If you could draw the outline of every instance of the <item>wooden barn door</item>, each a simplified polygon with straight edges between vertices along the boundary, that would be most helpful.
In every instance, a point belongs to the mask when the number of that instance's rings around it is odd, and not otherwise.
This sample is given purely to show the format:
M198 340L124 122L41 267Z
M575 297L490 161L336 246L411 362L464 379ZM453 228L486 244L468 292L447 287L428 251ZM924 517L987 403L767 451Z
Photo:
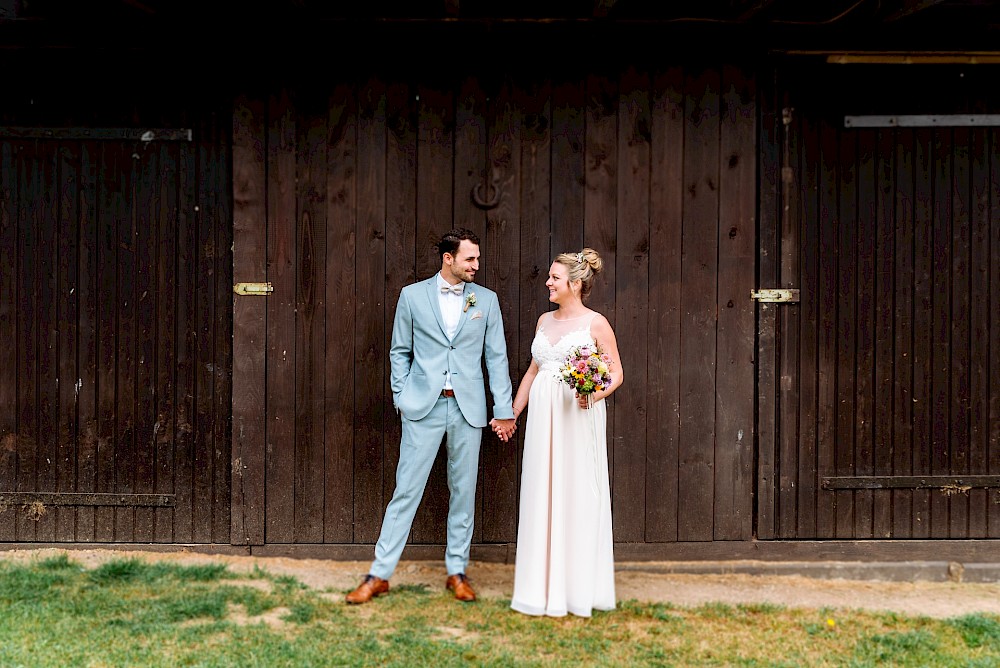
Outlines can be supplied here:
M589 303L615 323L628 380L609 405L609 446L616 540L628 551L628 544L747 540L752 534L753 426L753 278L755 245L755 81L748 72L732 66L671 66L655 71L575 69L541 80L533 64L509 75L415 73L398 81L371 78L243 96L234 112L234 282L270 283L274 292L234 296L234 543L294 545L273 550L302 552L307 544L370 544L376 542L384 509L393 491L400 429L389 391L388 344L400 288L439 269L434 243L447 226L470 227L484 242L480 282L500 295L512 380L517 383L529 364L538 315L551 308L543 282L553 255L587 245L599 250L606 264ZM516 533L520 446L484 433L474 543L507 559ZM443 544L448 498L443 453L433 471L412 531L410 546Z
M947 67L839 66L820 63L801 63L781 71L765 100L762 147L760 286L799 289L798 303L760 305L758 532L760 538L856 539L1000 537L1000 273L1000 135L996 69Z
M17 115L22 96L13 90L4 109L14 123L0 129L0 542L229 543L229 300L230 255L227 132L208 120L161 129L129 125L72 127L64 119L80 98L38 100L39 111ZM109 107L132 109L131 104L104 97L87 90ZM151 105L162 113L161 100Z

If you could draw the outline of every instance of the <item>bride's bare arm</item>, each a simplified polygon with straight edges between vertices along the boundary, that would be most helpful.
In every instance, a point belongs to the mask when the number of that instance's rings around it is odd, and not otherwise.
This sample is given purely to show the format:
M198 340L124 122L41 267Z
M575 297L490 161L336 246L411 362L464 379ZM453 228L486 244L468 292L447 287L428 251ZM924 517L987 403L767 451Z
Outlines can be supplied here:
M539 370L536 362L532 360L519 385L513 404L513 409L515 421L519 416L527 407L529 396L531 386Z
M611 360L610 371L612 382L610 388L600 390L592 395L592 401L598 401L605 398L615 392L623 384L624 376L615 334L608 320L602 315L598 314L591 323L591 334L604 353L608 354Z
M539 370L537 364L533 358L519 385L513 403L513 409L515 421L526 408L529 400L530 388ZM544 313L537 319L535 332L537 332L545 315Z

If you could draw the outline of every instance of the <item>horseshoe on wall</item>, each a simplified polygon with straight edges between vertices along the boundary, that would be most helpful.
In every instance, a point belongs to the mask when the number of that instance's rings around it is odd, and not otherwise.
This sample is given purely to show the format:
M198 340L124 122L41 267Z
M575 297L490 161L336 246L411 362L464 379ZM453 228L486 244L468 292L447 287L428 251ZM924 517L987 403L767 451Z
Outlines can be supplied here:
M497 177L495 173L490 184L478 183L474 186L471 193L473 202L480 208L485 209L490 209L494 208L499 204L501 194ZM488 200L484 198L483 193L484 189L488 193L492 188L492 195Z

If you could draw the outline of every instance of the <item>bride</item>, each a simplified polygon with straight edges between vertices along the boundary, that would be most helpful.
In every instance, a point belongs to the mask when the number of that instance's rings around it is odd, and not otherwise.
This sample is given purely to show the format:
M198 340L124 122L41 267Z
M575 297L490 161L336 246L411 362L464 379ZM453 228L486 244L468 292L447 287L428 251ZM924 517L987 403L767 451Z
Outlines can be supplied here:
M556 616L571 614L590 618L593 610L609 610L615 607L612 519L608 471L605 398L623 384L623 374L614 333L607 318L583 305L603 264L597 252L587 247L579 253L564 253L555 258L546 280L550 301L558 305L558 310L540 315L532 345L532 361L522 380L513 403L515 419L529 406L524 444L514 588L511 608L524 614ZM610 357L612 384L588 397L576 394L560 377L560 369L573 347L596 345Z

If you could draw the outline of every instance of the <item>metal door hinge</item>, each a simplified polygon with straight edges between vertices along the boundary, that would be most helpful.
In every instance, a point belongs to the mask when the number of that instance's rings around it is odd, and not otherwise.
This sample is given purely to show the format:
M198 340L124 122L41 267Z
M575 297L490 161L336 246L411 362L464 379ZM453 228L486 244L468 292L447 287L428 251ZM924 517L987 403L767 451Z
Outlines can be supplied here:
M234 285L233 289L236 294L252 296L265 296L273 291L273 287L271 283L267 282L261 283L257 283L241 282Z
M760 290L751 290L751 299L761 302L777 303L788 302L799 302L799 289L764 289Z

